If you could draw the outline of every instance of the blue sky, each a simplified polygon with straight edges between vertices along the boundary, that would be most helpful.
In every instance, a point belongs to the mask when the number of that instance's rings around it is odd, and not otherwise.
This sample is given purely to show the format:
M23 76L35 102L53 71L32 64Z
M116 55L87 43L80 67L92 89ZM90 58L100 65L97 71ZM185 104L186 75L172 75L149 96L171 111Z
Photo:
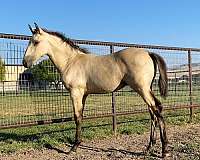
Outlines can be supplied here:
M23 34L30 34L27 25L36 22L41 26L52 30L61 31L71 38L76 39L98 40L109 41L135 43L160 45L164 45L186 47L193 47L200 48L200 0L169 0L165 1L157 0L101 0L59 0L55 1L51 0L35 0L31 1L27 0L2 0L1 3L0 15L1 19L0 28L0 32L6 33Z

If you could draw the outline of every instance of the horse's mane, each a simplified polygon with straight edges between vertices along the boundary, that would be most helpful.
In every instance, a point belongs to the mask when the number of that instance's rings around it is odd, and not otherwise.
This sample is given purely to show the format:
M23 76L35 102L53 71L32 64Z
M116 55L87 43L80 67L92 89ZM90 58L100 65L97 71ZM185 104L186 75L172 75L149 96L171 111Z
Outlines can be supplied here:
M89 54L90 53L87 49L83 48L80 47L73 42L72 39L71 39L67 37L62 33L54 31L50 31L45 28L42 28L43 31L47 33L58 37L64 42L65 42L73 48L78 50L86 54Z

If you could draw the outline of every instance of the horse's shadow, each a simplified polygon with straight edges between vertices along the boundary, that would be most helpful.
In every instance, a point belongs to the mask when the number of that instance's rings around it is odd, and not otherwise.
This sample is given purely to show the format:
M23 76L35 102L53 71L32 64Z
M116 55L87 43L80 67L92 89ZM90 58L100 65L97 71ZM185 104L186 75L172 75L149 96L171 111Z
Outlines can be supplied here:
M133 152L125 150L113 148L108 148L106 149L98 147L93 147L86 145L82 145L82 143L79 147L80 149L93 151L96 152L107 152L109 153L116 152L116 151L121 153L123 154L127 154L135 156L143 156L146 154L143 152ZM66 152L58 148L54 147L53 146L49 144L45 144L44 148L45 146L45 148L54 150L58 152L59 153L69 154L72 152L68 151L70 152ZM71 147L73 146L70 144L66 144L66 146L70 148Z
M124 155L128 155L134 157L143 158L148 154L144 151L131 151L123 149L109 148L103 148L91 146L83 144L82 143L79 147L80 149L85 150L89 150L93 152L103 152L107 154L107 155L111 155L116 153L117 152ZM0 136L0 141L7 141L5 142L9 143L9 140L22 141L27 141L31 140L35 141L36 144L38 140L39 142L40 140L40 134L36 134L20 136L20 135L13 133L2 133L1 131ZM47 142L46 141L43 145L44 147L48 149L57 151L59 153L65 154L67 155L71 153L63 150L53 146ZM73 139L72 139L69 137L67 137L67 143L66 141L64 142L68 148L71 148L73 143L74 143ZM159 158L161 157L153 152L150 152L147 156ZM50 132L43 132L45 133L40 133L43 134L47 134ZM55 131L53 132L57 132L59 131Z
M75 129L74 127L70 127L72 128L57 130L59 131L48 131L39 133L23 135L18 134L14 133L8 133L0 132L0 141L4 141L7 143L12 143L12 140L17 141L25 142L30 141L30 140L36 142L34 143L39 143L41 139L41 136L45 134L55 133L64 131L69 130ZM85 150L89 150L95 152L103 152L108 154L106 155L110 155L117 152L121 154L127 155L135 157L145 157L147 154L147 152L143 151L132 151L120 149L112 148L106 148L95 147L83 144L82 143L79 147L80 149ZM68 152L53 146L47 142L44 142L43 145L45 148L57 151L59 153L68 154L71 152ZM65 136L66 140L61 142L65 143L68 148L71 148L74 143L74 140L70 137L66 137ZM148 152L148 156L153 157L160 158L159 154L153 152ZM88 127L82 127L85 128L90 128Z
M146 151L137 151L135 152L121 149L111 148L106 148L108 149L97 147L93 147L92 145L92 147L88 145L83 145L82 143L79 147L80 149L85 150L96 152L102 152L107 153L108 156L113 154L112 153L120 152L119 153L127 156L128 155L132 157L143 158L147 156L149 156L153 158L161 158L160 156L152 152L147 153ZM72 153L69 151L64 151L49 144L46 144L44 147L48 149L54 150L58 152L59 153L65 154L68 155ZM66 144L67 147L70 148L73 146L70 144Z

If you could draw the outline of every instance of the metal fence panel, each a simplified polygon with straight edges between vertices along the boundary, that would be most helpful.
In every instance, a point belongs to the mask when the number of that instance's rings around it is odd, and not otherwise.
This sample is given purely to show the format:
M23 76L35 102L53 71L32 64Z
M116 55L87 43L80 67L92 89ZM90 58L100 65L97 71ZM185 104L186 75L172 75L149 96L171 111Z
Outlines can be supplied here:
M0 81L0 128L4 128L36 124L42 124L47 123L68 121L73 119L73 111L69 93L64 87L60 79L59 75L56 74L56 69L52 66L47 66L49 73L56 77L54 81L42 80L32 80L29 73L22 65L22 59L28 42L29 36L25 36L0 34L0 56L3 60L6 71L5 78ZM161 100L165 107L165 109L190 108L191 106L198 107L200 103L200 101L198 97L200 88L200 49L157 46L152 46L131 44L104 42L74 40L75 43L86 48L91 52L99 55L108 54L113 51L117 51L127 47L134 47L145 48L150 51L160 54L166 60L168 68L169 86L169 94L166 100L159 98L158 84L158 75L156 76L153 88L157 97ZM84 113L84 118L93 118L111 116L113 117L113 121L116 121L115 115L119 115L134 114L147 111L147 107L140 96L129 87L126 87L113 94L93 94L89 96L86 102L86 107ZM40 62L47 60L47 58L42 58ZM1 77L5 73L0 73Z

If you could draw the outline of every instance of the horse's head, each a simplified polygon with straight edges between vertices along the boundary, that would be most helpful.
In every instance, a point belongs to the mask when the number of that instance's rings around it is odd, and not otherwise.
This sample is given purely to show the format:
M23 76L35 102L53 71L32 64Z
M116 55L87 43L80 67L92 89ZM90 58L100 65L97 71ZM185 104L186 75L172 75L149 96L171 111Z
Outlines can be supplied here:
M32 32L32 36L30 40L27 48L24 55L23 62L24 67L30 67L41 57L49 52L50 48L48 40L48 34L45 32L40 28L39 28L37 24L35 22L35 29L32 29L30 25L29 26L30 31Z

